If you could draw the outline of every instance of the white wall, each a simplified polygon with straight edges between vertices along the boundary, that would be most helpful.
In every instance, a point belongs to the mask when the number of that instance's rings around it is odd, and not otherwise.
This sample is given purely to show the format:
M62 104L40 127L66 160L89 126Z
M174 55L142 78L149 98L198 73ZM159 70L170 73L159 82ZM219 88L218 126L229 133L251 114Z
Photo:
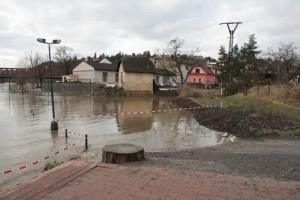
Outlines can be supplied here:
M106 71L102 71L96 70L94 76L94 82L97 83L101 84L112 83L117 84L115 80L115 75L117 72ZM106 72L108 74L107 79L107 81L105 82L103 82L103 72Z
M85 61L81 62L78 66L74 68L73 73L73 74L78 75L78 79L80 80L81 79L86 79L92 81L90 82L94 82L94 68L89 65L85 62L83 62Z
M101 84L112 83L116 83L115 79L115 75L117 72L106 71L94 70L94 68L85 62L81 62L75 69L74 67L73 74L74 74L78 75L79 79L87 79L92 81L90 82L93 82ZM107 72L108 74L107 81L105 82L104 83L102 79L103 77L103 72Z

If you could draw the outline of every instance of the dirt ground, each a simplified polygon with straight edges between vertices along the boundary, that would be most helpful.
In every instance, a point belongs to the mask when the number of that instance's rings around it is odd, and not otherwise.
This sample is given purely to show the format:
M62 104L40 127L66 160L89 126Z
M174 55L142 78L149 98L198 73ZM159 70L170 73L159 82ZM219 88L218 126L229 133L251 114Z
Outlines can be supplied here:
M172 152L150 153L145 153L146 160L139 162L134 162L121 164L127 166L153 166L157 167L175 169L193 171L197 171L213 173L235 175L249 177L254 177L267 178L279 180L289 180L300 181L300 140L268 139L260 139L250 140L240 139L233 142L227 142L221 145L212 147L195 149Z
M300 124L283 117L274 115L267 115L263 113L254 112L237 110L229 108L223 108L215 107L213 108L206 108L196 109L192 111L197 121L202 125L206 127L214 130L223 132L227 132L240 138L245 138L270 137L279 136L279 131L292 131L296 129L300 128ZM197 107L200 105L190 99L184 98L178 98L173 100L173 103L181 107L186 108L193 107ZM300 136L292 136L292 138L297 138ZM290 135L285 137L290 138Z
M262 135L257 135L248 128L254 126L258 129L262 127L268 127L278 131L284 128L293 128L293 124L290 124L286 119L275 116L268 118L264 121L255 114L247 112L223 111L226 109L213 108L201 109L192 111L200 124L219 131L227 132L240 138L232 142L229 140L223 144L217 146L171 152L145 152L146 160L138 162L125 163L124 166L148 166L181 170L194 171L250 177L270 178L271 179L300 181L300 136L280 137L274 132L269 132ZM176 101L182 107L191 107L199 105L191 101ZM97 161L101 160L101 155L97 155L92 158L80 158L89 161ZM225 119L223 123L218 123L217 119L221 116L216 112L223 112L222 115ZM246 119L241 128L233 125L238 123L241 119ZM213 109L213 113L208 109ZM204 116L206 114L209 116Z
M279 180L289 180L300 181L300 140L299 136L287 136L283 138L277 134L277 130L293 130L295 124L284 118L276 116L267 116L255 113L228 109L212 108L204 108L206 109L193 110L194 115L200 124L212 129L229 133L240 138L234 142L227 142L224 144L212 147L187 150L173 152L151 153L146 153L147 160L141 162L127 163L123 165L130 166L139 166L141 165L193 171L197 171L253 177L268 178ZM187 107L200 106L191 100L183 99L178 99L173 102L182 107Z

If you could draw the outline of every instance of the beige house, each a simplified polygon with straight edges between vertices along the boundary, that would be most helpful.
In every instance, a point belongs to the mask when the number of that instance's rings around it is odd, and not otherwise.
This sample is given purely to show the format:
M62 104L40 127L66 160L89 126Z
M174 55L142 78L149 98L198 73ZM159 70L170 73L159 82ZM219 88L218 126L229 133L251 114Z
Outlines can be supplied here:
M119 87L121 87L127 92L131 92L131 93L140 95L141 94L147 94L152 95L153 93L153 84L154 66L152 62L146 57L138 56L137 57L133 56L125 56L119 64L118 70L119 74Z
M114 64L105 63L101 63L92 61L84 61L74 68L73 73L73 74L78 76L78 80L82 82L93 82L99 84L106 84L108 83L117 85L118 81L118 66Z

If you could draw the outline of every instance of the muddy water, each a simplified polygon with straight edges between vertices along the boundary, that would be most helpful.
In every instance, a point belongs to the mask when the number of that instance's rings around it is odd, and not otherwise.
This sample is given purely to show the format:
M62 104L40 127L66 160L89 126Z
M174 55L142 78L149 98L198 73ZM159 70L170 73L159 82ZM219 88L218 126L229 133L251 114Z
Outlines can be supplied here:
M99 117L94 117L92 115L116 113L136 112L165 109L169 108L170 98L130 97L125 98L84 96L72 93L68 94L55 93L55 106L56 118L60 119L61 124L70 131L83 135L88 133L89 151L97 155L100 162L101 152L101 148L105 145L115 143L130 143L142 146L148 151L170 151L210 146L222 143L222 137L219 133L208 129L199 125L193 118L190 112L186 111L180 111L142 114ZM84 149L84 144L78 136L70 135L66 140L64 131L61 127L57 132L50 132L50 122L52 119L51 102L47 92L26 93L22 95L19 93L9 94L4 85L0 86L0 119L1 123L0 136L0 173L0 189L2 190L25 180L40 173L43 167L47 161L66 161L72 156L80 154ZM77 145L63 152L65 147L73 144ZM11 169L17 169L9 174L3 174L3 172ZM19 171L17 168L25 165L29 167ZM37 160L41 162L34 166L30 165ZM51 155L49 159L43 160L47 155ZM51 154L60 151L55 157ZM89 115L93 117L80 117ZM63 119L66 115L69 119Z

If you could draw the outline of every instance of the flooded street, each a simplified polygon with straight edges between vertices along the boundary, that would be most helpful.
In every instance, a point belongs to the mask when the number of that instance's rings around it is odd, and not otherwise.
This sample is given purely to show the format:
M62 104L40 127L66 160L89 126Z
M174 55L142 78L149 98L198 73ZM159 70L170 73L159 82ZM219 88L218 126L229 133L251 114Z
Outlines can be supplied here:
M101 152L102 147L108 144L119 143L130 143L144 147L146 152L157 152L178 150L211 146L222 143L222 138L220 133L208 129L198 124L189 111L178 111L127 115L105 116L93 116L98 115L116 113L139 112L165 109L169 109L170 98L166 97L105 97L75 94L73 93L54 93L56 117L64 128L59 128L57 132L50 132L50 123L52 119L51 102L48 92L30 92L22 94L18 93L9 94L7 85L1 84L0 91L0 118L1 122L0 139L0 169L1 173L0 177L0 189L2 190L39 174L47 161L65 161L72 157L84 152L84 142L79 142L82 138L72 134L66 140L64 127L69 131L78 133L82 135L88 134L89 151L97 155L96 159L100 162ZM64 151L64 147L71 146L76 142L76 146ZM15 170L7 174L2 173L8 170ZM19 170L18 167L27 166L26 169ZM36 161L40 161L35 166L31 164ZM43 159L49 155L49 159L45 160ZM52 155L59 151L59 155Z

